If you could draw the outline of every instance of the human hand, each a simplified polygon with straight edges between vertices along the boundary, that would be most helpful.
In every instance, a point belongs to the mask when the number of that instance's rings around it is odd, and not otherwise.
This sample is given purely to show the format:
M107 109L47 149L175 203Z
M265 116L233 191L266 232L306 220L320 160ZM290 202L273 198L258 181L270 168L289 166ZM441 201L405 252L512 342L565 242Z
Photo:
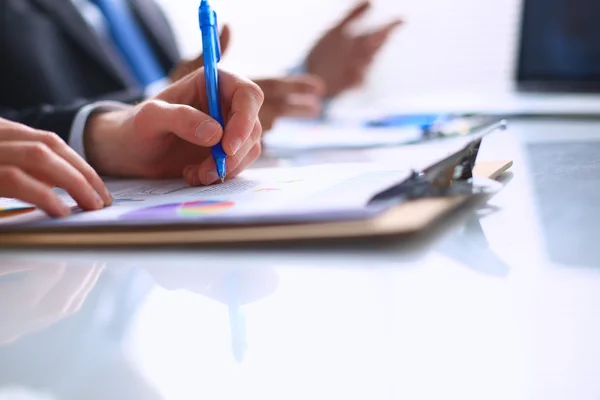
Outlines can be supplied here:
M324 93L324 84L319 78L308 75L291 77L254 80L264 93L264 102L259 113L260 121L264 131L270 130L278 118L283 117L308 118L314 118L320 115L322 107L322 97Z
M104 268L103 264L79 265L68 265L64 263L53 264L45 262L14 260L7 259L0 266L0 321L0 345L8 344L29 333L41 330L78 311L95 285Z
M67 191L80 207L87 210L95 210L111 204L112 198L98 174L58 136L54 133L36 130L23 125L0 118L0 197L14 198L35 205L50 215L56 217L63 217L70 214L70 208L66 206L51 188L58 186Z
M157 179L184 177L190 185L211 184L219 180L210 147L221 141L224 149L228 156L226 164L229 178L233 177L258 158L261 152L261 140L262 130L258 115L264 97L259 87L250 81L226 72L220 71L220 90L225 122L225 130L207 114L208 106L205 88L204 70L200 69L175 83L153 98L134 107L94 115L89 119L84 137L86 153L91 165L106 176L153 178Z
M365 15L371 5L370 1L365 1L352 10L341 22L326 33L311 50L307 59L307 73L323 78L326 88L326 98L332 98L347 90L362 84L375 57L386 42L393 31L402 24L401 20L397 19L369 33L357 36L348 31L352 24Z
M204 63L203 54L199 54L201 55L192 60L185 60L181 62L173 68L169 74L169 78L171 82L176 82L184 77L197 70L203 67ZM224 25L220 35L220 39L221 55L224 56L228 48L230 43L231 33L230 29L228 25Z

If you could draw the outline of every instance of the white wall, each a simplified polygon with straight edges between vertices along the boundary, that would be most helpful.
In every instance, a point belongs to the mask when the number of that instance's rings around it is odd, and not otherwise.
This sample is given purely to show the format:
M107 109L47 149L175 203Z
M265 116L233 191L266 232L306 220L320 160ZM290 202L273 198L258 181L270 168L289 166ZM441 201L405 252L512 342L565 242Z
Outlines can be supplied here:
M369 22L385 21L393 15L399 15L406 20L406 24L389 43L375 65L367 85L361 92L348 95L346 101L365 101L396 93L492 91L506 90L511 84L521 0L374 0L375 5ZM279 74L298 61L322 31L343 15L355 3L351 0L304 0L300 1L278 0L213 0L213 5L223 21L230 22L233 32L232 48L224 61L224 67L252 76ZM174 24L184 55L193 56L200 52L201 44L197 21L197 0L160 0Z

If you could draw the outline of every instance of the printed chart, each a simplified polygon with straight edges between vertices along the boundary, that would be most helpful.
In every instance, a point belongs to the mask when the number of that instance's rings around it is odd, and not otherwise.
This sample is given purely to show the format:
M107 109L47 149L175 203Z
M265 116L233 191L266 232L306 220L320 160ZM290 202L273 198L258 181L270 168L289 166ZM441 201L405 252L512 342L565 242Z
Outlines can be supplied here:
M26 214L30 212L35 211L36 207L31 207L25 206L27 207L5 207L7 208L0 207L0 219L4 218L8 218L21 215Z
M217 214L228 210L234 207L235 203L230 201L202 200L204 201L198 201L182 203L168 204L144 208L132 211L122 215L120 218L124 220L135 220L139 221L146 220L161 220L177 218L196 218L202 216Z

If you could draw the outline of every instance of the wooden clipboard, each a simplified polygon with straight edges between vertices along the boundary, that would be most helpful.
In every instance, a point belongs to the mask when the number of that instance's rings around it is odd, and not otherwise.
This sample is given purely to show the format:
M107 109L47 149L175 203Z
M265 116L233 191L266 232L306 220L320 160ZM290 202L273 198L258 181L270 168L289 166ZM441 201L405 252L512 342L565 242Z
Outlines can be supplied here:
M154 228L129 228L121 230L102 230L51 232L28 232L0 233L0 246L7 247L66 246L141 246L164 245L217 244L261 243L303 240L317 240L400 235L415 233L424 229L465 203L470 196L464 195L447 197L436 197L415 199L404 202L371 219L333 222L260 225L250 226ZM512 166L512 161L477 162L472 170L473 176L482 178L495 179Z

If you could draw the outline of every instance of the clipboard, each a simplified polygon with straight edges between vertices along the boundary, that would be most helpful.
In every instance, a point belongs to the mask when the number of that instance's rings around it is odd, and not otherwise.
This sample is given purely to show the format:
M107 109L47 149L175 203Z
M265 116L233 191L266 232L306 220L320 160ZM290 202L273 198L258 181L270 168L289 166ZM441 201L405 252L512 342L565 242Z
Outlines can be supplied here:
M484 136L496 130L506 128L506 121L501 121L484 129L465 147L442 160L420 171L413 171L408 179L374 196L365 207L365 217L356 219L307 220L303 221L285 220L238 224L203 224L144 226L126 226L115 229L92 227L74 230L21 230L0 232L0 247L65 246L135 246L233 244L317 240L405 235L421 231L476 196L486 196L498 190L501 185L494 180L513 165L511 160L476 163L478 152Z

